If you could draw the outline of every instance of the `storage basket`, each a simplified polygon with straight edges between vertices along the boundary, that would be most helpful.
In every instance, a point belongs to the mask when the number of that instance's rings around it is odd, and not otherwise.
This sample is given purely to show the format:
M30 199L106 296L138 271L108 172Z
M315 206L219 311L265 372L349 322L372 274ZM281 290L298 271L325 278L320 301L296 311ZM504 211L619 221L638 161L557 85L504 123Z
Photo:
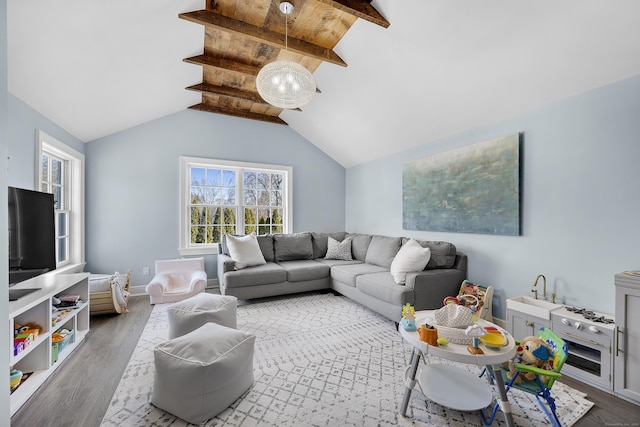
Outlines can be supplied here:
M58 359L59 356L71 341L74 334L73 330L63 329L52 335L52 363L55 363Z
M438 333L438 337L445 337L450 343L467 345L472 343L472 338L466 335L465 332L466 328L454 328L432 324L436 328Z
M428 316L420 321L420 325L425 323L433 326L437 329L438 337L443 337L447 339L450 343L467 345L472 343L472 338L465 334L466 327L459 328L451 327L444 326L436 324L434 316Z

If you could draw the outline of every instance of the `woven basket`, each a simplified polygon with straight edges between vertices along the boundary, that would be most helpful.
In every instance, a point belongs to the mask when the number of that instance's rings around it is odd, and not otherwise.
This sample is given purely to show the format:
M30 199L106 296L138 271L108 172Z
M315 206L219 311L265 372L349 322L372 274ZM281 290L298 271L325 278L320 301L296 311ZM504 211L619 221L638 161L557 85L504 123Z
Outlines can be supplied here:
M437 329L438 333L438 337L445 337L450 343L467 345L472 343L472 338L465 334L466 327L457 328L444 326L436 324L433 316L430 316L420 320L420 324L426 323L433 326Z
M453 328L444 326L432 325L437 329L438 333L438 337L445 337L450 343L467 345L472 343L472 338L465 334L465 328Z

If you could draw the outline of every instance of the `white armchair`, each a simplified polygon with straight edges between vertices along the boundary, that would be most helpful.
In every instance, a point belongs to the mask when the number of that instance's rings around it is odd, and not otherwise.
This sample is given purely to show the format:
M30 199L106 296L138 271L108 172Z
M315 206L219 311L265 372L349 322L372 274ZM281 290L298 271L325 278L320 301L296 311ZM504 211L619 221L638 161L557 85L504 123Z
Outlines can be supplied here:
M151 304L174 302L188 298L204 291L207 281L207 277L204 267L204 260L201 256L200 258L194 258L163 260L157 260L155 263L155 275L151 281L146 287L146 291L149 295Z

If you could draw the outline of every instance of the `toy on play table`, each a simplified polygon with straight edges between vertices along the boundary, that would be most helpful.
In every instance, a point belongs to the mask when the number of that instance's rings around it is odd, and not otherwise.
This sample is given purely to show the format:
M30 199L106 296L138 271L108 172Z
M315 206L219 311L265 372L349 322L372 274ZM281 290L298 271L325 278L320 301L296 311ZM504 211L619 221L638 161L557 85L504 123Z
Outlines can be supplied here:
M438 346L438 332L435 327L431 325L425 324L418 329L420 340L432 346Z
M408 303L402 306L402 319L400 323L401 327L407 331L411 332L416 331L415 316L415 308Z
M479 338L487 334L486 330L477 324L473 324L467 327L464 334L472 338L472 344L468 345L467 348L468 352L472 354L484 354L483 350L479 348Z

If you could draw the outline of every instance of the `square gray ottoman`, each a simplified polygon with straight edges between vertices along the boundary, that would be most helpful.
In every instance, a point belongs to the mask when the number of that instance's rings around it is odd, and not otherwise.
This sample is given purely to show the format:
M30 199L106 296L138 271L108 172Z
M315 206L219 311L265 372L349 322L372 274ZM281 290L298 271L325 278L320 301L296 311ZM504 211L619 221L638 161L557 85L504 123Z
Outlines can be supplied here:
M151 402L155 406L193 424L200 424L214 417L229 406L253 385L253 360L255 336L246 332L211 323L207 323L194 331L159 344L154 349L155 374Z
M223 326L232 328L236 328L236 321L237 298L232 296L227 296L205 293L201 293L179 302L175 303L168 307L167 312L169 327L169 339L175 338L190 332L209 322L213 322Z

